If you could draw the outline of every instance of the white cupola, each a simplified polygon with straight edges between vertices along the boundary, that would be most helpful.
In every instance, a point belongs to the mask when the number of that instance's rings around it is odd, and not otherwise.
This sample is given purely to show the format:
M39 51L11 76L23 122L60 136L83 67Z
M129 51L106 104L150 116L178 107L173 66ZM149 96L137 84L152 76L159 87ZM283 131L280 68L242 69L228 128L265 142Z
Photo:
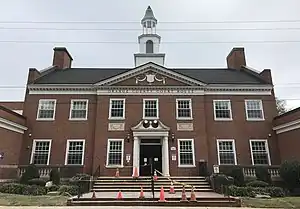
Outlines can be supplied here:
M143 30L143 34L138 37L139 49L139 53L134 54L135 61L135 65L136 67L143 64L150 62L152 62L163 66L164 65L165 55L164 53L159 53L159 47L161 39L161 37L160 36L156 34L156 28L157 20L154 16L153 12L150 6L149 5L141 22Z

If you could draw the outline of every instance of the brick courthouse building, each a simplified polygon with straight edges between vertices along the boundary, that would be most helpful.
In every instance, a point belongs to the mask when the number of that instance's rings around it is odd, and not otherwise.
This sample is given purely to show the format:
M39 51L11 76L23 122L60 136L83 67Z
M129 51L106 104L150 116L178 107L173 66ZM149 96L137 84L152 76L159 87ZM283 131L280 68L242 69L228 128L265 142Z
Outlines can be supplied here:
M44 70L29 69L27 88L23 107L23 116L16 116L21 132L22 137L15 140L6 134L13 130L0 129L3 140L0 147L5 156L1 162L3 168L15 165L26 165L33 163L45 169L58 167L69 172L81 171L86 173L112 176L118 167L121 175L131 176L135 167L141 176L150 175L148 166L150 162L154 162L155 167L165 175L177 176L186 175L199 175L199 162L206 162L210 171L213 165L278 165L281 161L277 138L273 126L273 120L277 113L271 74L270 70L266 69L259 73L246 66L244 48L233 48L227 57L227 67L222 69L206 68L166 68L165 63L165 54L159 51L161 38L156 32L156 20L149 6L141 22L143 32L138 38L139 52L134 55L134 68L72 68L72 57L65 47L54 48L53 65Z

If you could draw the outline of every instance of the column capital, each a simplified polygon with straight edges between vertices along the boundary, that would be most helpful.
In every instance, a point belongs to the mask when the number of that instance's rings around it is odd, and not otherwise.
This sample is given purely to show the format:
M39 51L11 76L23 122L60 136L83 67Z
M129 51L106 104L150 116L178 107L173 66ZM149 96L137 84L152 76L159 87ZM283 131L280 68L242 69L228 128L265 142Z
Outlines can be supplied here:
M138 140L139 138L136 136L133 137L134 140Z

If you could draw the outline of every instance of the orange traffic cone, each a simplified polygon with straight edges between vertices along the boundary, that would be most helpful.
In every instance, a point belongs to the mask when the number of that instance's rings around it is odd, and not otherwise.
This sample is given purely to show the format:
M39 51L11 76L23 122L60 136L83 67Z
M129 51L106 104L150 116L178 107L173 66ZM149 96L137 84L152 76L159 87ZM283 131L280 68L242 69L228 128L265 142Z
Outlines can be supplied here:
M169 194L175 194L175 191L172 180L171 182L171 186L170 187Z
M115 175L115 177L119 177L119 169L117 168Z
M154 178L153 176L155 182L156 180L157 182L158 178L156 171L154 171Z
M142 199L144 199L145 198L142 185L141 184L141 189L139 198Z
M120 189L117 195L117 199L123 199L123 196L121 191Z
M93 189L92 197L90 198L95 199L96 197L96 195L94 190Z
M138 174L137 167L134 167L133 178L138 178Z
M191 194L191 196L190 201L195 202L196 200L197 202L196 197L194 190L194 187L192 187Z
M166 201L165 198L163 185L162 187L161 185L160 196L159 202L165 202Z
M185 202L188 201L186 196L185 187L186 186L183 186L182 193L182 198L183 199L179 200Z

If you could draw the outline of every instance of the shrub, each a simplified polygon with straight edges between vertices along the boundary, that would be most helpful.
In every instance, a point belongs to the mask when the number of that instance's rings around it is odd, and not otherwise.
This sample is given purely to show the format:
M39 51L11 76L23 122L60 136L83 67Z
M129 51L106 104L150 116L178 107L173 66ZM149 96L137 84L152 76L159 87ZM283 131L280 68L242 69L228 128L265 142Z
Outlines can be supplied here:
M284 191L282 188L278 187L245 187L229 186L228 190L228 194L232 196L247 197L255 197L256 194L267 194L271 196L272 197L284 197L285 195Z
M73 186L67 185L61 185L59 188L59 193L63 195L63 194L68 193L72 195L77 195L78 193L78 186L74 186L73 184Z
M49 175L50 177L50 182L51 180L53 184L58 185L60 184L60 174L58 170L56 169L52 169Z
M291 189L291 190L300 186L300 163L297 161L293 161L289 162L287 161L283 163L280 168L280 174L281 178L285 181L289 189Z
M28 185L35 185L44 187L46 183L47 182L43 179L37 178L33 179L28 180Z
M30 195L45 195L46 193L46 189L43 187L35 185L29 185L14 183L7 183L0 186L0 192L5 193L13 194Z
M231 169L231 170L226 172L225 174L228 176L229 176L233 177L234 181L234 185L239 186L243 186L245 185L245 181L242 167L236 166Z
M236 186L232 185L228 187L228 195L242 197L255 197L255 194L252 188L250 187L238 187Z
M47 188L47 192L58 191L60 187L57 185L52 185L52 186Z
M269 184L263 181L255 180L253 181L252 181L246 184L246 186L253 187L268 187L269 185Z
M28 184L28 181L32 179L39 178L40 178L40 175L38 169L34 164L30 164L27 168L26 166L25 172L22 175L20 181L20 183L24 184Z
M271 176L269 172L267 167L258 166L260 167L256 167L255 172L256 172L256 176L257 180L261 181L266 182L269 184L271 184L272 183Z
M90 188L90 181L89 181L91 176L87 174L81 173L79 174L77 174L71 178L69 182L71 186L72 185L75 185L79 187L80 188L80 192L82 193L89 192Z
M222 185L226 186L231 185L232 185L234 181L232 177L229 177L223 174L212 174L210 178L212 186L215 192L221 193L223 192L222 189Z

